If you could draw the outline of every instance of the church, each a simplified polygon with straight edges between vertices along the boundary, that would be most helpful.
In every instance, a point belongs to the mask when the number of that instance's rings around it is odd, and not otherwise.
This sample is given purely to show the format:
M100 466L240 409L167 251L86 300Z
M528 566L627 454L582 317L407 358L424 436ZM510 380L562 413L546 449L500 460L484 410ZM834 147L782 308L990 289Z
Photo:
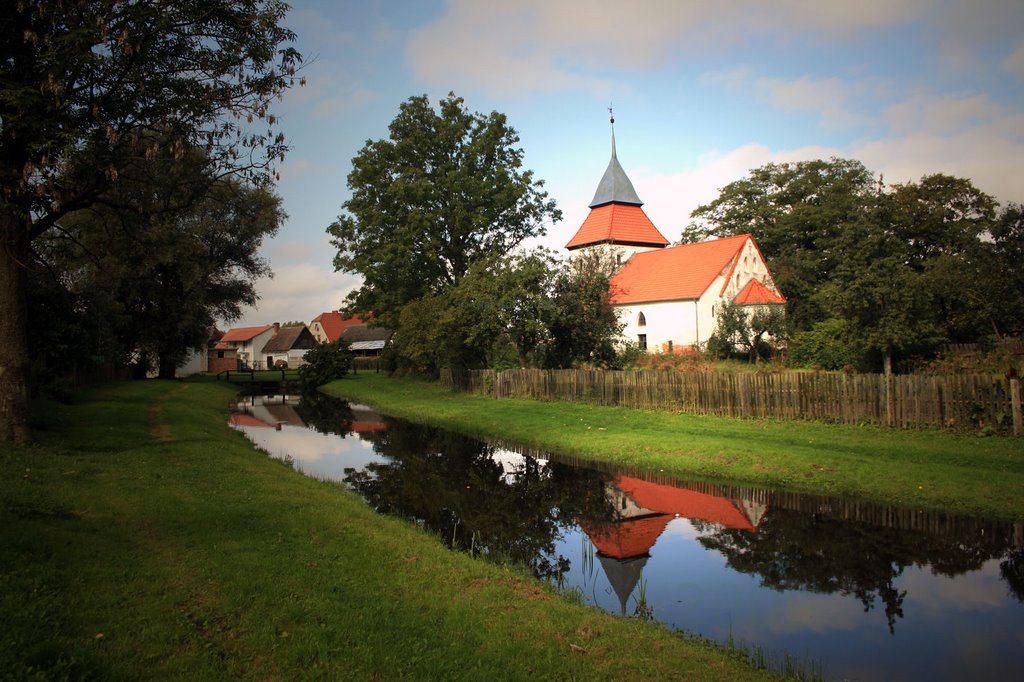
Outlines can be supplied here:
M611 280L611 302L624 326L623 340L637 343L641 350L656 352L682 352L687 348L705 343L715 330L717 313L723 304L732 303L742 305L752 313L759 305L786 304L752 235L748 234L673 247L643 211L643 204L617 158L613 129L611 158L590 205L590 213L566 247L572 255L598 250L620 265Z

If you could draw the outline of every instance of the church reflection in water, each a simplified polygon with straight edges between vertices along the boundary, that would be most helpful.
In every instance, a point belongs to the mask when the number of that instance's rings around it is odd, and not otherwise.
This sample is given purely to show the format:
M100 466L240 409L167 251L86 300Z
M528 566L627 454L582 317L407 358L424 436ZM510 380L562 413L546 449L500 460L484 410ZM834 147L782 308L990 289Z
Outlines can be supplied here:
M634 592L650 555L650 551L671 521L680 518L703 521L727 528L756 531L766 513L766 503L750 499L731 499L723 495L660 484L621 474L607 482L606 493L616 512L615 523L599 525L585 519L579 519L580 527L595 547L602 567L620 602L620 613L626 616L629 598Z

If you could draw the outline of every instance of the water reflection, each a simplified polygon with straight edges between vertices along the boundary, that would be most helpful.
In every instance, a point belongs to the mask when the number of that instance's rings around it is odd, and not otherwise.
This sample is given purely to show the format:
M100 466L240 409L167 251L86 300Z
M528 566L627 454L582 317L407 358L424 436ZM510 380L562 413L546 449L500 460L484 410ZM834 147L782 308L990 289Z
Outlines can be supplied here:
M751 488L673 481L635 473L596 470L567 461L486 443L446 431L384 418L366 406L282 396L244 400L232 421L272 455L291 458L297 468L316 476L344 481L379 511L412 519L460 549L529 567L537 576L581 592L588 601L611 612L641 615L722 641L744 641L822 661L827 676L867 679L953 679L1013 676L1024 647L1024 527L1016 525Z

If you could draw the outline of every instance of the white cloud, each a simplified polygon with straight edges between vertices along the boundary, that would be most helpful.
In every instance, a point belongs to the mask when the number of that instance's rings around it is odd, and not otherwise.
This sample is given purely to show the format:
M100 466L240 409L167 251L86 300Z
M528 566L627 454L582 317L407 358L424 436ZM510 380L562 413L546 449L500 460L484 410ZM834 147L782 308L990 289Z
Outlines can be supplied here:
M289 156L283 163L279 172L280 177L280 181L290 180L310 175L319 174L328 169L323 164L319 164L308 159L300 158L293 158Z
M839 78L817 79L805 76L794 80L775 78L760 78L755 81L756 90L780 109L788 111L810 111L820 114L824 125L835 128L848 127L864 123L867 117L854 111L854 102L870 87L863 83L852 83Z
M337 309L341 306L346 295L361 284L361 280L357 276L336 272L318 265L306 263L297 265L273 267L276 275L272 278L261 278L255 283L260 299L256 307L244 310L242 319L232 326L248 326L298 320L308 323L320 313Z
M823 633L854 630L863 625L873 614L866 614L860 603L854 599L836 599L826 595L799 594L785 601L784 606L777 612L763 619L771 632L779 634L804 633L808 632Z
M765 145L751 143L725 152L715 150L700 157L696 167L673 173L657 173L642 167L630 173L630 177L645 203L644 210L667 239L674 242L679 238L682 230L690 221L690 215L694 209L715 199L723 187L747 175L751 169L770 163L782 163L840 155L840 150L823 147L804 147L786 150L772 150Z
M785 41L802 32L814 40L841 39L867 29L907 21L920 16L928 5L924 0L893 2L886 0L863 0L857 3L808 3L795 0L766 4L750 0L726 2L639 0L627 3L616 0L525 0L515 3L482 3L475 0L451 0L446 14L414 31L407 46L406 59L416 78L429 83L457 81L504 92L521 92L527 89L582 88L606 95L609 83L586 72L595 67L634 70L664 67L674 55L714 53L756 38Z
M327 97L318 101L313 107L312 112L315 116L328 116L360 109L380 98L379 93L361 87L357 87L338 97Z
M871 169L883 173L888 183L915 181L927 174L944 173L971 179L979 189L993 195L1002 203L1024 201L1024 189L1018 179L1024 154L1024 113L993 101L987 95L963 94L932 96L919 94L891 106L883 114L891 129L890 134L880 138L864 141L851 149L849 154L861 160Z
M1012 74L1018 76L1024 76L1024 41L1021 41L1003 63L1003 69Z
M295 240L290 240L283 242L274 241L269 249L271 259L277 259L281 258L296 261L307 261L313 258L316 253L317 246L307 241Z

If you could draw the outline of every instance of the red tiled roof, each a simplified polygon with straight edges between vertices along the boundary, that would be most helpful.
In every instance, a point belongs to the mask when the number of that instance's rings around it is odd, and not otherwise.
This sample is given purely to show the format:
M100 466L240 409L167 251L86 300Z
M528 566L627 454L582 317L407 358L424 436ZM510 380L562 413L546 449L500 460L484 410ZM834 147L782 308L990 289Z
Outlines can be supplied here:
M331 311L322 313L312 320L311 324L314 322L319 322L327 336L329 342L333 342L339 339L344 331L349 327L355 325L363 325L374 319L373 313L366 313L364 320L361 313L344 319L339 311Z
M731 528L753 531L757 528L746 515L730 499L683 488L653 483L626 476L616 477L616 486L631 497L639 506L661 513L712 522Z
M231 415L229 420L232 425L239 426L268 427L274 427L274 425L261 420L251 415L243 413L236 413Z
M737 236L639 253L635 254L611 279L612 304L698 299L731 262L751 235L746 234Z
M647 555L673 517L669 515L660 514L625 521L600 528L587 528L585 524L580 524L594 545L602 555L622 560Z
M786 299L780 294L773 291L757 279L752 279L734 299L734 303L745 305L768 304L782 304L786 303Z
M669 242L658 230L646 215L640 206L615 203L610 203L593 208L584 222L575 235L565 247L570 250L590 244L606 242L641 244L647 244L655 246L666 246Z
M221 338L220 343L233 342L243 342L248 341L273 327L269 325L264 326L229 329Z
M376 422L354 421L351 425L351 431L358 433L368 433L386 431L386 425L381 422Z

